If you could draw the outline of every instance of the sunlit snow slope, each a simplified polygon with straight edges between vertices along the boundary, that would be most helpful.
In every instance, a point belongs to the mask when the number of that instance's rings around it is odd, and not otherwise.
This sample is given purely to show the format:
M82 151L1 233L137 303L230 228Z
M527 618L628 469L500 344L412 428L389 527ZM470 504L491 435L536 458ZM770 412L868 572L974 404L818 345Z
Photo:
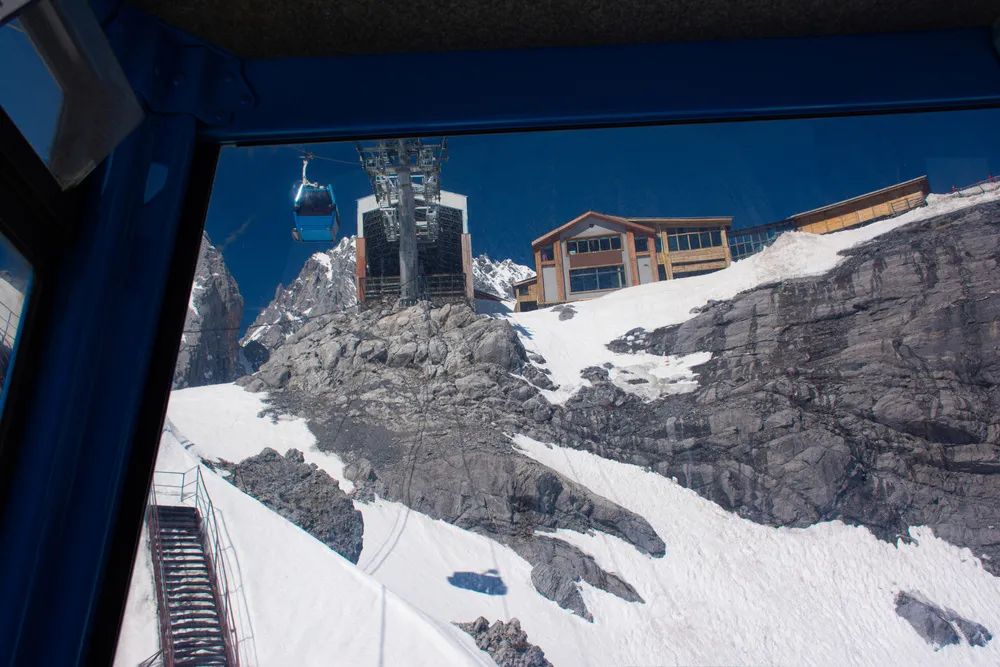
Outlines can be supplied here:
M915 528L911 544L890 545L863 529L832 522L805 529L777 529L745 521L662 476L577 451L550 447L517 435L513 442L521 451L646 518L668 544L664 559L645 557L628 544L603 534L590 536L564 531L559 534L595 557L602 566L632 582L647 603L634 605L584 584L584 598L596 621L590 624L540 596L530 584L530 565L503 545L387 501L356 504L365 516L365 546L357 568L274 515L216 477L209 488L224 510L235 541L252 588L251 606L263 664L285 664L262 659L293 649L303 665L346 640L362 657L349 664L377 664L372 654L360 651L371 640L327 634L323 629L348 606L375 604L369 583L346 603L343 590L368 575L388 591L439 622L466 621L481 615L491 619L519 618L531 641L540 645L554 665L668 664L983 665L1000 664L1000 644L992 641L987 647L951 646L935 652L893 609L896 591L918 590L931 599L993 629L1000 627L1000 580L987 573L973 556L934 537L929 530ZM309 460L339 478L343 467L336 456L319 453L302 419L259 416L264 394L250 394L233 384L174 391L169 411L173 428L194 444L182 454L237 459L257 453L263 446L300 448ZM508 588L507 595L491 596L451 586L446 579L455 572L481 572L496 570ZM412 647L413 653L392 664L419 664L429 647ZM160 464L182 469L192 461L161 456ZM417 616L415 633L442 632ZM167 437L165 452L179 450ZM292 631L294 642L275 639ZM261 582L252 572L270 572ZM288 579L310 589L301 593Z
M208 492L223 515L238 558L254 632L255 651L260 665L491 665L493 661L476 647L470 638L453 626L430 618L328 547L205 468L203 473ZM150 564L143 551L138 559L116 664L133 665L150 656L157 646L154 597ZM250 435L250 442L294 442L296 422L287 423L288 428L269 429L270 421L242 411L248 403L238 403L226 414L244 425L234 430L223 448L232 453L234 439ZM164 432L156 469L184 471L198 464L198 457L181 443L187 440L173 428ZM241 389L223 385L190 391L217 398L209 404L224 406Z

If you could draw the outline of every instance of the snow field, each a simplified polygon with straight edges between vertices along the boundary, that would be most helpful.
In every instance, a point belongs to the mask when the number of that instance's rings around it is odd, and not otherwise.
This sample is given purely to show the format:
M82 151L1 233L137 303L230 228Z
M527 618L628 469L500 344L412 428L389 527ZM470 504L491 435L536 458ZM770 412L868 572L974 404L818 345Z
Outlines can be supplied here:
M364 548L357 569L309 537L310 543L439 622L519 618L525 631L555 665L672 664L919 665L990 665L1000 663L1000 646L995 641L986 647L951 646L936 652L894 611L894 596L898 590L915 590L996 632L1000 625L1000 580L988 574L970 553L935 538L927 528L913 529L914 543L894 545L879 541L866 529L831 522L804 529L777 529L745 521L662 476L583 452L551 447L517 435L513 442L520 451L646 518L667 544L667 556L654 560L613 536L560 531L559 537L592 554L605 569L623 575L647 602L635 605L584 584L583 596L596 621L589 624L539 595L530 584L530 565L506 546L386 500L355 504L365 518ZM280 451L294 446L336 478L343 471L337 456L316 457L314 439L300 419L258 417L265 395L248 393L233 384L174 391L168 413L175 428L195 443L184 453L239 460L269 445ZM446 579L456 572L484 572L495 569L509 590L505 596L491 596L451 586ZM250 601L258 640L269 633L284 633L288 621L278 612L258 619L257 610L284 599L271 585ZM230 518L226 509L227 523L234 540L244 533L238 553L261 548L244 524L260 523L256 516ZM323 618L343 605L342 593L311 597L309 613ZM282 549L282 571L295 569L307 578L317 562L296 552ZM216 477L218 483L265 513L269 511ZM250 566L244 562L244 579L253 580ZM199 441L191 433L213 438ZM398 664L420 664L407 658Z
M830 521L803 529L772 528L744 520L658 474L579 451L545 445L524 436L513 437L518 450L647 519L666 543L666 557L656 559L643 555L622 540L606 535L560 531L558 536L591 554L604 568L617 573L634 585L647 604L621 604L597 591L584 591L584 599L596 618L593 632L611 644L600 659L589 664L791 665L1000 665L1000 646L995 639L985 647L949 646L935 652L894 609L895 593L915 589L940 606L947 607L996 631L1000 626L1000 579L990 575L970 552L937 539L929 528L911 528L912 543L892 545L875 538L867 529ZM530 635L533 624L524 624Z

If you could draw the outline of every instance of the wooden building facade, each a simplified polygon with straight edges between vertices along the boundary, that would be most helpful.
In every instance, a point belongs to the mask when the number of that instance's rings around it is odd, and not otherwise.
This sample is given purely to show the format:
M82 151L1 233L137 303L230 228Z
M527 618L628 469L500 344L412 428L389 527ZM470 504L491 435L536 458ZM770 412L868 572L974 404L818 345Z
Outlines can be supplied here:
M628 218L590 211L534 240L532 246L537 276L514 285L517 311L527 311L541 306L592 298L625 287L711 272L729 266L730 260L726 233L733 219L724 217L700 218Z

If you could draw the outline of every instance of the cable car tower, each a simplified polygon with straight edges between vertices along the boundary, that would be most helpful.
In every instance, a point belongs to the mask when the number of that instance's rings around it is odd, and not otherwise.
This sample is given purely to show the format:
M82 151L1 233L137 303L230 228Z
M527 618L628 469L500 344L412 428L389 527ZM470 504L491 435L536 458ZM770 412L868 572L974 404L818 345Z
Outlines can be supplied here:
M418 296L418 245L435 243L439 237L440 175L441 165L447 158L447 141L444 137L439 142L410 138L377 141L369 145L358 143L357 148L362 165L369 177L383 219L387 241L399 241L400 289L400 303L405 306L414 304Z

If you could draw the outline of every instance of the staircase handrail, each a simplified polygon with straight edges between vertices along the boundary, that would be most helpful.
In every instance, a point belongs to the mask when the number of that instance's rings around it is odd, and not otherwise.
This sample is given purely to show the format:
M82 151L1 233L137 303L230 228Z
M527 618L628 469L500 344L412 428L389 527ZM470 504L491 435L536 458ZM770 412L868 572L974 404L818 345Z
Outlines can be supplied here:
M157 616L160 633L161 643L159 654L163 659L164 665L173 665L173 644L168 639L170 635L169 620L169 611L167 607L167 592L165 580L163 576L162 547L160 536L158 513L156 509L158 502L155 484L151 484L146 516L154 581L157 591Z
M222 514L214 505L203 479L201 465L182 472L170 471L155 471L150 494L150 504L157 504L157 500L176 499L177 504L191 506L198 510L202 520L206 554L217 582L221 621L229 659L233 665L256 666L257 660L253 628L245 593L241 567Z

